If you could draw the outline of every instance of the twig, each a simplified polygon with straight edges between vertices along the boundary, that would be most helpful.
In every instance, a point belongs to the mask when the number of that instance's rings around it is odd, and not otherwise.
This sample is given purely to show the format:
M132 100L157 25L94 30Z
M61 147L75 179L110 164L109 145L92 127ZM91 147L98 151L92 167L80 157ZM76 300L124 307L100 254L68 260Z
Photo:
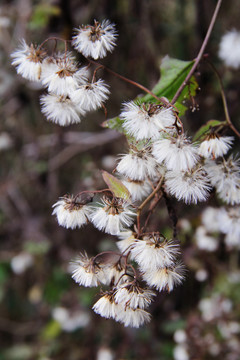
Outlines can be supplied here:
M193 66L183 82L172 99L171 104L174 104L180 95L190 79L195 71L203 55L214 25L220 8L222 1L223 0L218 0L217 4L210 23L209 26L207 33L200 49L198 54L196 58Z
M235 134L240 138L240 132L236 129L231 120L230 117L228 109L228 107L223 85L222 80L219 73L214 65L207 59L206 60L207 62L214 72L219 82L220 86L220 90L222 98L226 122Z

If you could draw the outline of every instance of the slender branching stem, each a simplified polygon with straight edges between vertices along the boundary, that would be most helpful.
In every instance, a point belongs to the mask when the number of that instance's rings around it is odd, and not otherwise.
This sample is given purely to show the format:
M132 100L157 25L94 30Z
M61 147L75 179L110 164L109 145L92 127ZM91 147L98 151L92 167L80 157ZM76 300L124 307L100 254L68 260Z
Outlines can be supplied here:
M208 42L219 11L222 1L223 0L218 0L216 7L214 12L207 32L201 47L198 54L190 71L172 99L171 103L175 105L176 101L191 78L197 67L203 55Z
M220 86L220 90L223 104L225 116L226 122L227 124L236 135L240 138L240 133L235 127L232 122L230 118L227 102L221 77L215 66L207 59L207 62L214 72L218 80Z
M161 188L162 184L163 184L164 176L162 176L156 187L152 192L142 203L138 208L137 213L137 223L138 235L139 235L141 231L140 224L140 217L142 209L146 206L146 205L155 195Z

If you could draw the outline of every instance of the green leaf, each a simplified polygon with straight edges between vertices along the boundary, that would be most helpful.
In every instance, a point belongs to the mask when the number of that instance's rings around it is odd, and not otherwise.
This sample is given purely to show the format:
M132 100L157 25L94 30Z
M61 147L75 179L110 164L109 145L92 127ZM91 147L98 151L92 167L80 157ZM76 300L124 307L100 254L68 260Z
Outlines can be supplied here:
M207 123L200 127L200 128L196 133L193 139L193 141L200 140L205 136L207 135L207 134L210 130L212 128L220 125L224 123L223 122L218 120L211 120L207 122Z
M161 76L160 79L153 89L152 92L159 97L166 97L170 101L172 100L178 89L181 85L185 79L192 67L195 61L184 61L172 58L167 56L163 58L160 67ZM187 108L182 102L195 96L198 84L194 76L192 76L188 84L184 88L177 101L175 104L176 107L179 111L179 116L185 115ZM125 131L122 126L123 122L119 117L116 117L111 119L104 122L103 126L108 128L113 129L125 134ZM141 97L137 97L134 101L141 103L154 103L158 101L150 94L146 94L145 96Z
M105 182L108 185L109 189L113 192L114 196L127 200L130 198L130 194L128 190L122 182L118 179L112 175L105 171L102 171L102 175Z
M44 4L40 4L36 5L30 21L28 25L30 29L34 30L35 29L40 29L45 27L48 23L51 16L59 16L61 12L61 10L58 6L45 3Z
M46 326L43 330L41 335L44 340L52 340L56 338L61 332L61 326L57 321L53 320L51 320Z
M161 76L159 81L151 91L159 97L166 97L170 101L172 100L178 89L181 85L185 79L192 67L195 61L184 61L176 59L170 58L169 56L165 56L162 61L160 68ZM187 107L182 104L182 101L196 95L196 91L198 87L197 83L193 75L190 80L188 85L186 85L178 99L175 105L178 109L180 111L179 116L183 116L187 108ZM156 102L156 98L155 100L149 93L140 99L141 102Z

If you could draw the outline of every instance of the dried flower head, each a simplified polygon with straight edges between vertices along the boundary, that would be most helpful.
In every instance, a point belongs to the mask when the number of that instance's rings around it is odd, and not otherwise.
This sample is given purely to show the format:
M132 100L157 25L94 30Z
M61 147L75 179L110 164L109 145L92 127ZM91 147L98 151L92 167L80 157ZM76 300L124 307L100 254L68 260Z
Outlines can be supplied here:
M80 27L79 29L76 29L76 36L73 37L72 43L76 50L81 53L86 57L91 57L94 59L102 58L106 56L107 52L112 52L116 42L117 33L116 35L115 25L110 23L107 19L100 23L95 20L93 27L89 25Z
M220 137L219 135L215 134L211 134L200 144L198 154L206 158L213 158L213 159L217 158L226 154L231 147L232 143L233 143L234 137L230 136L225 136Z
M218 161L211 160L207 160L205 164L205 168L212 185L216 187L217 193L220 199L227 203L232 205L240 203L240 159L235 159L231 155L227 160L223 158Z
M124 103L122 112L121 112L120 116L124 121L123 126L127 133L132 136L137 140L150 139L155 139L159 138L159 135L162 130L168 130L172 128L175 122L175 116L173 111L171 107L167 108L159 105L153 104L137 104L131 100L130 102Z
M133 180L141 181L150 178L152 179L156 177L157 173L158 164L147 149L143 149L139 151L136 149L131 149L129 153L121 156L121 159L116 168L119 173Z
M174 196L179 200L183 200L186 204L195 203L195 204L199 201L206 201L210 191L211 187L209 183L209 180L206 173L201 166L197 166L199 167L194 168L190 171L186 172L180 171L167 171L165 178L165 188L167 192Z
M57 95L70 96L76 89L87 81L88 72L86 67L78 68L77 64L71 57L65 58L59 57L61 58L53 58L50 66L44 66L44 70L42 74L42 84L48 87L48 91L53 93Z
M136 239L131 248L131 255L133 259L137 262L139 266L142 271L155 271L156 269L171 266L174 264L176 257L179 253L179 244L172 240L168 240L158 233L153 233L143 236L143 240Z
M40 102L42 106L41 109L42 113L46 116L47 120L51 121L62 126L67 126L76 123L80 123L81 119L81 116L84 116L86 112L76 103L71 100L68 96L51 94L47 94L49 95L44 95L40 97Z
M169 292L173 290L175 286L181 284L184 278L185 270L185 266L181 263L179 263L175 265L168 268L169 267L163 268L159 268L158 270L154 271L146 271L142 273L143 278L147 283L149 286L153 286L154 287L159 291L161 291L165 289Z
M183 135L179 135L181 136L175 137L163 138L153 143L153 149L152 153L156 159L160 164L164 162L165 165L168 170L185 171L191 170L195 166L199 159L197 148Z
M20 46L16 51L11 54L12 59L13 57L12 65L16 66L17 73L21 75L25 78L31 81L38 81L41 79L42 67L42 63L46 55L46 51L41 48L32 44L29 47L23 39Z
M126 200L119 198L114 198L116 197L111 198L104 196L101 203L99 203L99 207L95 207L95 208L91 216L91 220L95 227L110 234L115 235L120 233L120 231L124 231L125 227L131 226L133 222L133 218L136 214L130 204Z
M107 100L110 93L107 86L103 80L99 79L98 81L90 83L87 83L78 87L75 91L73 91L71 95L71 99L76 103L83 109L87 111L91 111L101 107L106 100Z
M92 207L85 201L81 201L74 197L69 195L65 195L65 196L61 198L58 202L53 205L54 209L52 213L54 215L56 215L59 225L64 227L73 229L82 227L83 225L87 223L89 218L92 211Z
M105 275L101 267L95 262L94 258L89 258L86 253L84 254L80 254L78 258L73 262L71 263L72 273L72 277L75 281L77 283L86 287L96 287L101 283L105 284L106 283L105 279Z

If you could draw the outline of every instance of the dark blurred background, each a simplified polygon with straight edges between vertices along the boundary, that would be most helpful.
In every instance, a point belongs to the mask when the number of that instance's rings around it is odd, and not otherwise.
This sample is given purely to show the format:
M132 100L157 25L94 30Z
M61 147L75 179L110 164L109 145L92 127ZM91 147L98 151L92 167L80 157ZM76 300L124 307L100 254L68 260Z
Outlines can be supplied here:
M240 313L240 288L238 266L238 250L226 248L221 237L217 237L218 245L216 251L200 249L196 242L195 231L201 224L201 213L206 204L188 207L174 202L179 218L179 235L182 245L184 261L188 270L185 283L170 294L160 293L151 307L152 322L139 329L125 328L114 321L101 318L90 310L97 297L98 289L79 288L70 277L69 262L85 249L91 256L103 250L116 249L114 237L102 234L90 225L80 230L69 230L59 227L51 213L53 205L62 195L88 189L99 189L104 186L100 174L100 168L111 172L116 164L116 156L128 150L124 137L100 127L105 118L103 110L92 113L78 125L62 128L46 121L40 110L39 97L43 90L19 77L11 64L10 55L16 48L23 37L27 43L40 43L50 36L56 36L68 39L72 37L74 28L98 20L108 19L115 23L119 35L116 50L101 62L117 72L150 88L156 84L160 76L159 69L161 59L166 55L184 60L190 60L195 58L204 38L216 4L216 0L96 0L84 1L76 0L60 1L29 0L7 1L1 0L0 7L0 231L0 360L112 360L116 359L183 360L217 359L240 360L240 346L238 322ZM228 100L231 118L236 127L240 130L239 103L240 87L239 70L227 69L217 56L220 38L225 32L234 28L239 30L240 2L224 0L206 52L222 76ZM199 109L194 112L188 111L183 120L188 135L193 135L199 126L211 119L225 120L218 83L207 64L203 61L196 74L200 89L195 99ZM100 75L111 85L111 95L106 105L109 118L118 115L123 101L132 99L141 93L138 89L101 70ZM171 237L171 230L166 210L163 205L152 224ZM208 202L208 206L219 206L213 195Z

